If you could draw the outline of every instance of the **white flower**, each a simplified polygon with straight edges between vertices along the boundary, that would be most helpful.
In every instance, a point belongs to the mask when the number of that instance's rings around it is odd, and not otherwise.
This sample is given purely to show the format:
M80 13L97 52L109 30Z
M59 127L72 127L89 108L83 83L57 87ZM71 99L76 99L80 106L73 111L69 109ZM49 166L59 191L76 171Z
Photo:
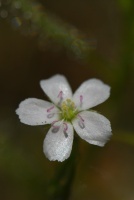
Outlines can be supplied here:
M51 124L51 127L48 132L45 138L43 146L43 150L47 158L54 161L57 160L62 162L69 157L72 149L73 140L74 136L74 129L80 137L88 142L88 143L100 146L104 146L107 141L111 135L111 128L109 120L102 115L92 111L89 109L105 101L109 97L110 93L110 87L101 81L97 79L91 79L84 82L76 91L72 96L72 91L66 78L62 75L56 75L48 79L40 81L41 87L48 97L51 99L52 103L42 100L34 98L29 98L21 102L16 112L19 116L21 122L25 124L32 125L38 125Z

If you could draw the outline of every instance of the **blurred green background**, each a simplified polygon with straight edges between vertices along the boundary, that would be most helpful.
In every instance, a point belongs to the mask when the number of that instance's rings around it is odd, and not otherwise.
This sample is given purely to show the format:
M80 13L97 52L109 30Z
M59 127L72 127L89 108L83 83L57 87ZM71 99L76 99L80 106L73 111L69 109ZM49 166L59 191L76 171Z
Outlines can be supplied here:
M81 199L88 200L134 200L134 123L133 119L134 105L134 14L134 0L120 0L116 1L106 0L76 0L59 0L55 1L51 0L39 0L35 2L27 0L0 0L0 92L1 94L0 103L0 200L52 200L77 200ZM72 87L73 91L85 80L95 77L100 79L111 86L111 97L105 102L94 109L101 113L109 119L112 125L113 135L108 143L103 148L91 145L82 140L76 135L74 141L73 150L70 158L62 163L55 162L51 162L43 155L43 141L49 127L40 126L38 127L32 127L20 123L15 111L21 101L29 97L33 97L41 99L47 99L39 85L40 79L46 79L57 73L64 74L68 79Z

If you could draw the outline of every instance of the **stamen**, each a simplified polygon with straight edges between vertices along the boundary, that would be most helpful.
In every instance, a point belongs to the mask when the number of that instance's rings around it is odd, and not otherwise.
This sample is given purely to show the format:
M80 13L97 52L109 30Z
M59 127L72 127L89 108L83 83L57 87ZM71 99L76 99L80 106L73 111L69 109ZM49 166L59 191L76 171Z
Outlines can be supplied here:
M62 102L63 98L63 93L64 92L60 91L57 97L60 98L59 103L58 101L58 106L60 106Z
M77 115L79 119L78 125L79 123L80 128L83 129L85 128L84 119L80 116L82 115L77 114L79 115Z
M83 100L83 96L81 94L80 96L80 106L82 106Z
M59 131L60 127L61 126L55 126L54 124L60 121L58 120L56 120L52 122L51 126L53 127L52 130L53 133L57 133Z
M47 112L50 112L53 108L54 110L54 106L53 106L49 108L48 107Z
M78 122L78 123L81 129L84 129L85 128L85 124L81 121Z
M78 114L77 116L79 117L82 122L84 122L84 119L81 117L82 116Z
M56 120L52 122L51 125L52 126L54 127L54 124L57 122L59 122L59 120Z
M68 137L68 133L66 132L68 128L68 127L67 123L63 123L65 127L63 131L66 138Z
M68 127L67 123L63 122L65 123L63 123L65 127L64 130L65 131L69 130L68 129Z
M64 131L65 138L67 138L68 137L68 133Z
M60 91L57 97L59 97L61 99L63 97L63 93L64 92Z

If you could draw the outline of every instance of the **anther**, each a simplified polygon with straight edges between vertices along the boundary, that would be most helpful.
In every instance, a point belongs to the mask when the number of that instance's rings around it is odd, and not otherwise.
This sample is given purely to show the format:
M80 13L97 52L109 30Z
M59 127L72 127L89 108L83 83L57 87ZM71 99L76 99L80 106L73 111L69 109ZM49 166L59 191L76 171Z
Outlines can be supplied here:
M78 123L81 129L84 129L85 128L85 124L81 121L78 122Z
M47 115L47 118L52 118L53 117L55 113L51 113Z
M58 120L56 120L52 122L51 126L53 127L52 130L53 133L57 133L59 131L60 127L61 126L55 126L54 124L58 122Z
M64 131L65 138L69 137L68 136L67 132Z
M60 106L62 102L63 98L63 93L64 92L60 91L57 97L60 98L59 103L58 101L58 106Z
M57 97L61 98L59 99L63 98L63 93L64 92L60 91Z
M66 123L63 123L65 127L63 131L66 138L68 137L68 133L66 132L68 129L68 127Z
M57 133L59 130L60 126L56 126L52 128L52 133Z
M85 128L84 119L80 116L82 115L77 114L79 115L77 115L79 119L78 125L79 123L80 128L83 129Z

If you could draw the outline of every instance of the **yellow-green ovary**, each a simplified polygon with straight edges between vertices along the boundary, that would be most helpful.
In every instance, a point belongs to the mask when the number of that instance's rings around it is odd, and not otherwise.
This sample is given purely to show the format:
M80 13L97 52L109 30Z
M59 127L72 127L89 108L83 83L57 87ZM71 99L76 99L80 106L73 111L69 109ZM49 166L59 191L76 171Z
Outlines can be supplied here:
M66 121L70 121L75 117L78 112L77 113L76 107L74 103L71 99L66 99L66 100L62 102L61 107L62 114L61 115L62 119L64 119Z

